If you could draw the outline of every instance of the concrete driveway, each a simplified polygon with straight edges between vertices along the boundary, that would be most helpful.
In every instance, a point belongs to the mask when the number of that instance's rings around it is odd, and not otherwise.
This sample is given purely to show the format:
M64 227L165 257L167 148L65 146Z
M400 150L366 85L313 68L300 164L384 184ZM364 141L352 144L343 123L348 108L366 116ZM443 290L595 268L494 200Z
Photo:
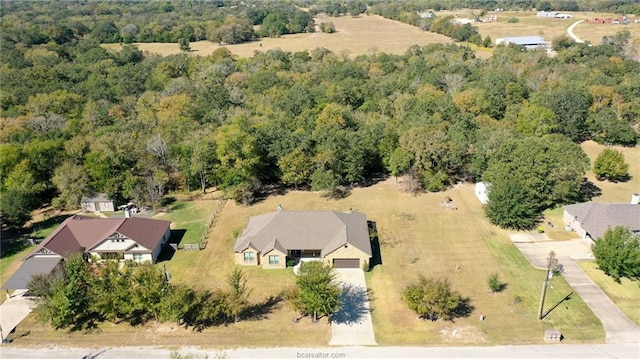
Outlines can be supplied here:
M34 304L31 299L30 299L22 295L27 292L25 290L16 290L9 299L8 299L0 305L0 326L2 329L2 339L6 338L15 327L30 314Z
M543 269L547 266L547 257L550 251L555 251L560 264L565 268L562 275L577 293L601 321L606 331L606 343L640 343L640 328L627 318L602 290L595 284L577 264L574 260L592 258L590 246L582 239L575 239L568 241L552 241L543 236L547 240L541 240L540 236L536 234L529 235L522 233L517 233L510 236L515 245L525 256L533 266Z
M331 327L332 331L332 338L328 345L356 346L371 345L377 345L374 334L364 273L361 269L335 269L337 276L337 280L341 282L342 292L342 308L336 313L332 317Z

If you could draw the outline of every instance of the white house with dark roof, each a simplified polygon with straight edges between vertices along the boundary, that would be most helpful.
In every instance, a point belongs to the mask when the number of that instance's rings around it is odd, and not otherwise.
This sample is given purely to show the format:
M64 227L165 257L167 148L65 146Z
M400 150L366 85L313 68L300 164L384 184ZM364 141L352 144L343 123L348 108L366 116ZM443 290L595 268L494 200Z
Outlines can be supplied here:
M104 218L75 215L68 218L59 226L42 242L35 249L27 258L15 274L3 285L1 289L25 289L34 274L49 274L61 260L80 254L100 260L131 260L137 262L155 262L162 249L170 238L170 221L158 220L138 217L130 218Z
M634 194L631 203L626 204L622 203L617 203L611 204L603 203L587 202L564 206L563 218L569 229L576 232L583 238L591 240L602 237L608 228L613 228L617 226L621 226L625 227L634 233L640 234L640 205L638 202L638 195Z
M365 262L369 262L372 256L372 252L367 221L365 214L358 212L310 211L279 211L251 217L241 236L237 238L234 247L235 259L237 264L251 266L259 265L265 268L285 268L288 259L316 258L337 268L361 268Z

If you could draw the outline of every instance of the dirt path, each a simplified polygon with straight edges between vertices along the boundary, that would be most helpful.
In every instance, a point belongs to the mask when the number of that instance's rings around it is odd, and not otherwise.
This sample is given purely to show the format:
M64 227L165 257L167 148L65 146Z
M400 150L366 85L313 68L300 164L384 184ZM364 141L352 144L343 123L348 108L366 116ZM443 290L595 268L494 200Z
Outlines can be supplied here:
M574 34L573 30L576 26L584 21L585 20L579 20L570 25L567 29L567 34L577 43L584 43L584 40L581 39Z

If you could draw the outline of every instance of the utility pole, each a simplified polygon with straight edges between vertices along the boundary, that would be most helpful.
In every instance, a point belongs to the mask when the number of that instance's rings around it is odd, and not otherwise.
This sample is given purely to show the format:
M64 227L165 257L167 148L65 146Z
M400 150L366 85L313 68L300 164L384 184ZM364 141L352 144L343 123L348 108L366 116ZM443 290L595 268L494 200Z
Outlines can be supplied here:
M547 288L549 279L558 266L558 261L555 253L556 252L552 251L549 253L549 257L547 257L547 270L545 278L543 285L541 296L538 313L538 318L540 321L543 317L543 311Z

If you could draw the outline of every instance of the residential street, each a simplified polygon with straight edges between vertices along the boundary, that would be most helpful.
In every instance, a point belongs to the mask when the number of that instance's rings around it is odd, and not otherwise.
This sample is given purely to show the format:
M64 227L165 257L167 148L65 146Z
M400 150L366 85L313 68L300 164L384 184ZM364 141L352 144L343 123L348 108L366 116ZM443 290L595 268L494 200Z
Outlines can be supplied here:
M251 358L269 359L308 358L384 359L389 358L508 358L529 359L552 358L578 358L583 359L624 358L637 359L640 355L640 347L636 344L610 344L580 345L549 344L543 345L476 347L364 347L278 348L238 349L228 351L202 350L195 348L183 348L178 351L182 355L193 354L196 359L207 357L211 359L226 358L232 359ZM0 348L0 356L4 359L68 359L72 358L83 359L105 359L170 358L171 350L150 347L127 347L96 349L64 348L46 348L37 349L13 348L9 345Z
M516 246L525 256L533 266L540 268L547 268L547 257L550 251L555 251L559 261L564 267L563 276L576 292L592 310L597 317L602 321L606 334L606 343L640 343L640 328L628 319L599 287L592 281L576 263L575 260L581 258L588 258L592 255L590 248L585 244L583 239L575 239L567 241L538 240L539 236L517 233L510 236Z

